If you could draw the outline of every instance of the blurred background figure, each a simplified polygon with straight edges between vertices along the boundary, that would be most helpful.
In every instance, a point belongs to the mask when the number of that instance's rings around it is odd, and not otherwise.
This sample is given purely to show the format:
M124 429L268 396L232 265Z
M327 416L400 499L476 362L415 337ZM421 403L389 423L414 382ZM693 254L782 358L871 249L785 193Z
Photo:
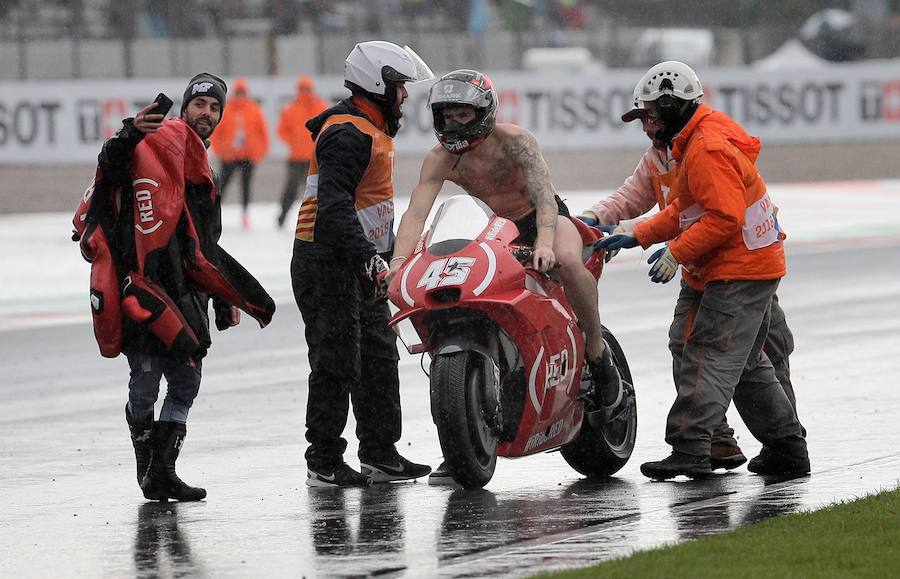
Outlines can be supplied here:
M211 140L213 152L222 159L222 165L219 177L219 190L224 200L228 184L234 172L238 169L241 173L242 211L241 224L244 229L250 228L249 205L251 198L251 181L255 166L266 156L268 149L268 130L264 114L260 106L250 97L247 82L243 77L237 77L234 86L234 96L228 100L228 114L224 115Z
M299 184L307 175L313 150L313 143L310 131L306 126L306 121L324 111L329 104L316 93L314 83L310 77L304 74L298 77L296 99L282 109L278 127L278 136L288 147L287 178L281 197L281 207L277 221L278 228L283 226L287 214L297 197Z

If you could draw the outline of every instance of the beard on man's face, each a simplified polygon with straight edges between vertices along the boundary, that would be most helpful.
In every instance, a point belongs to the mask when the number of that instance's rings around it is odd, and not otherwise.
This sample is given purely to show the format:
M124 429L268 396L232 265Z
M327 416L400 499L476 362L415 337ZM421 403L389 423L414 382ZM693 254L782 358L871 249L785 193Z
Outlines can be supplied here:
M399 119L403 117L402 106L402 101L400 102L395 102L392 104L391 111L394 118Z
M186 120L189 126L203 139L209 138L213 131L216 125L208 115L200 115L193 117L186 115Z

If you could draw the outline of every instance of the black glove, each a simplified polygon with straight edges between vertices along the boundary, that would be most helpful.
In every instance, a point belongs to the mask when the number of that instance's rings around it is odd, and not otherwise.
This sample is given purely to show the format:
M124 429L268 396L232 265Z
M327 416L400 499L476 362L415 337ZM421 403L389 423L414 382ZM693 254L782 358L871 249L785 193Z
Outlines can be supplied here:
M374 289L374 297L378 300L383 300L387 299L387 286L385 277L390 268L388 264L380 255L376 253L364 264L364 271L367 278L373 283Z

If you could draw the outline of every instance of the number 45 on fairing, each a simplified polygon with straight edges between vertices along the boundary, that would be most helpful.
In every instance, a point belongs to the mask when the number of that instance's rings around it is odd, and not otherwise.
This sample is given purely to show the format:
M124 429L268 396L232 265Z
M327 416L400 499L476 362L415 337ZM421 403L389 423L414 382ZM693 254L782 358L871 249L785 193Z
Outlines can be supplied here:
M477 259L470 257L452 257L445 259L439 259L432 262L429 266L416 285L417 288L425 287L429 289L440 287L455 285L459 285L465 282L469 274L471 268L475 263Z

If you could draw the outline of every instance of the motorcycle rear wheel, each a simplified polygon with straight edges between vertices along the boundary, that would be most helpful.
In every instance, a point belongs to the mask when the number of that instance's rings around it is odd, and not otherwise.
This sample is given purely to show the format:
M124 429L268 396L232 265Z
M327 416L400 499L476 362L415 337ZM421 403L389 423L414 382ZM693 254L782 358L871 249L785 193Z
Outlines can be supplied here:
M485 390L484 364L480 355L469 351L459 351L436 356L433 362L430 383L433 415L445 461L455 481L466 488L481 488L491 480L496 465L498 437L489 425L485 410Z
M628 461L633 451L636 439L637 423L636 398L630 369L621 346L609 330L603 327L603 336L609 346L623 383L625 400L627 405L627 415L625 433L615 441L600 428L592 427L585 416L581 432L576 439L562 448L561 453L566 462L579 473L590 477L607 478L622 468Z

